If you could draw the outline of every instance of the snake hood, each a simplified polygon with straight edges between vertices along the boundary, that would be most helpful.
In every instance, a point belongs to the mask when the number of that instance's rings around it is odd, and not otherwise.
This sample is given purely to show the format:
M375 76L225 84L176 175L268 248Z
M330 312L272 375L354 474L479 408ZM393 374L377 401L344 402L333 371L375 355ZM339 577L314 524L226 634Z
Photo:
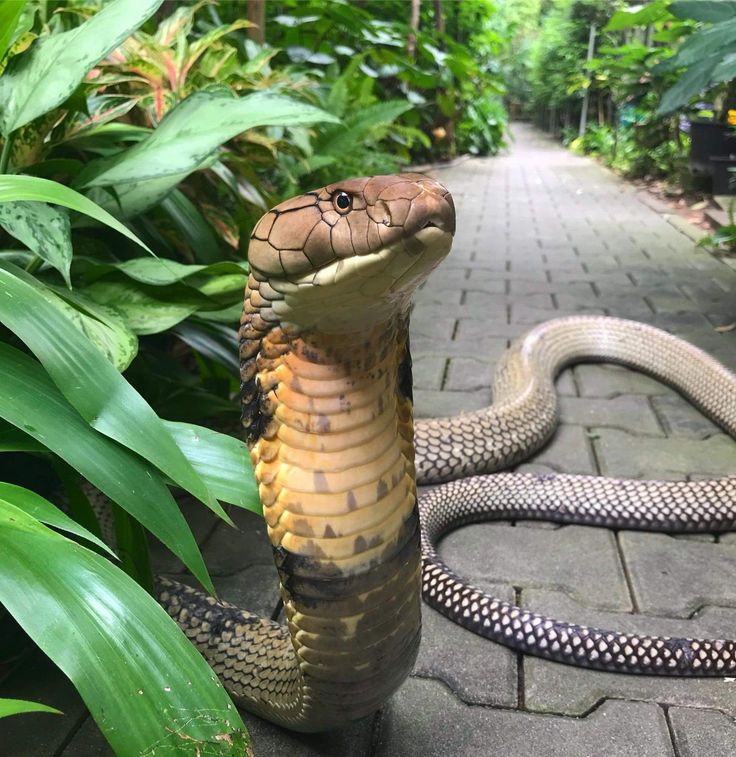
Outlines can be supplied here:
M351 179L329 185L283 202L264 215L253 230L248 256L254 278L272 289L273 317L283 324L329 332L355 331L406 310L412 293L449 251L455 229L455 210L451 195L442 184L421 174L409 173Z

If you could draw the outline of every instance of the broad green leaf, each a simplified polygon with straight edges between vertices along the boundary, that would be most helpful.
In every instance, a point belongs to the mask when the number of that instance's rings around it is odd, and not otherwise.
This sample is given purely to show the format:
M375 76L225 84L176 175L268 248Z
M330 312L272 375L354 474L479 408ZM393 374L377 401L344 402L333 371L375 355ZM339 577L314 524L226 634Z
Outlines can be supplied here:
M247 273L249 269L248 265L245 261L241 262L223 261L207 265L201 264L184 264L177 261L165 258L142 257L132 259L119 263L103 263L93 259L84 258L79 260L80 265L86 266L84 275L91 274L95 277L114 271L120 271L130 278L141 283L156 286L168 286L201 274L204 277Z
M93 543L114 558L114 552L100 539L75 521L63 512L56 506L35 492L10 483L0 482L0 499L11 503L32 517L46 524L75 535Z
M123 372L138 354L138 340L136 334L116 310L106 304L99 304L78 289L71 291L56 287L46 287L40 284L36 288L51 303L62 310L69 318L102 352L109 361L119 372Z
M718 23L736 17L736 0L678 0L669 5L668 11L680 19L692 19L696 21Z
M114 0L103 5L100 11L79 26L67 32L47 36L37 41L26 54L15 59L0 79L0 131L6 135L64 102L74 91L92 67L117 47L154 13L162 0Z
M712 73L720 61L720 56L710 56L690 66L688 70L684 72L677 82L664 93L657 111L657 115L664 115L688 104L691 99L707 88L710 82Z
M92 427L136 452L164 472L176 483L204 502L222 517L224 512L186 459L149 405L109 362L101 351L86 338L65 315L47 301L31 284L32 277L11 264L3 262L0 267L0 321L28 345L44 366L52 379L69 402Z
M26 5L26 0L3 0L0 3L0 59L2 59L10 46L16 28Z
M128 282L100 281L82 290L84 294L96 302L114 308L123 318L128 327L135 333L141 335L160 333L176 325L198 310L200 306L196 301L167 301L155 298L141 288Z
M41 443L82 474L87 480L133 516L183 561L202 584L211 592L212 585L192 533L171 494L158 473L145 461L88 426L33 359L6 344L0 344L0 416Z
M153 598L107 560L53 532L13 506L5 503L0 510L0 600L34 641L73 682L115 753L123 755L175 754L242 757L250 752L249 739L239 714L204 659Z
M632 28L638 26L645 26L652 24L670 17L668 9L669 0L653 0L655 1L635 6L633 10L620 10L614 13L602 31L615 31Z
M2 698L0 701L0 718L19 714L41 712L55 714L64 714L52 707L39 703L23 700Z
M736 17L722 23L698 30L685 40L674 55L660 63L654 71L671 71L683 67L697 65L703 63L705 58L723 56L728 53L736 50Z
M93 161L79 177L80 184L86 186L100 186L140 181L194 171L207 161L220 145L244 131L258 126L293 125L338 121L335 117L320 109L286 97L265 92L258 92L242 97L202 91L190 95L169 112L150 136L118 155Z
M69 218L67 214L44 203L20 201L18 202L0 202L0 225L12 236L22 242L37 255L61 273L67 285L71 288L69 271L73 254Z
M38 201L61 205L91 217L124 235L151 253L151 251L141 240L109 213L83 195L57 182L33 176L17 175L0 175L0 203L18 201Z
M262 509L247 446L239 439L193 424L165 421L166 425L188 458L206 481L208 485L218 499L250 510L262 516Z

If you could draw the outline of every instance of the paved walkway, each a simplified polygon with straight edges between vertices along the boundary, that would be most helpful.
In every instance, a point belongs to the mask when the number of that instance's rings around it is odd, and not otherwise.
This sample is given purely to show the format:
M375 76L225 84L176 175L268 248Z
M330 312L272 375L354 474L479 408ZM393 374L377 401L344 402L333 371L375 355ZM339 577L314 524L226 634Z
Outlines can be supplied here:
M492 159L474 159L436 173L453 192L460 214L455 250L420 293L412 323L417 415L449 414L487 404L492 365L512 338L549 317L584 312L624 316L658 325L695 343L736 369L736 332L719 333L715 328L736 321L736 272L695 245L627 186L589 160L574 156L528 127L518 125L510 154ZM736 754L736 680L664 680L585 671L518 655L461 629L425 607L423 645L414 675L379 714L328 736L296 736L248 716L257 756L416 757L476 755L537 756L716 757ZM693 538L521 523L474 525L446 537L441 550L446 561L475 582L526 607L563 618L616 629L684 635L734 636L736 627L736 534ZM522 469L640 477L693 478L736 472L736 445L668 389L643 376L613 367L590 365L567 370L559 379L563 423L552 442ZM66 711L64 718L26 716L3 722L0 755L59 755L75 757L110 754L64 677L39 660L1 687L1 695L41 699ZM259 518L239 512L240 535L193 509L192 518L217 587L225 598L256 611L270 612L276 602L275 575ZM160 552L161 569L176 573L180 567Z

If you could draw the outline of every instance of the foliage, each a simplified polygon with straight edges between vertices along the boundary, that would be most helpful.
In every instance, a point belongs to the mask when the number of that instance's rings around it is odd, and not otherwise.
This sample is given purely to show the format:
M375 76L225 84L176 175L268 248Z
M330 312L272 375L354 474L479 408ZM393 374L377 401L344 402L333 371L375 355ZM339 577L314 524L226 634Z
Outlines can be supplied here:
M318 66L323 70L324 91L320 102L331 112L350 117L354 111L389 101L407 100L414 107L390 119L377 118L378 138L390 147L391 153L406 163L438 153L450 156L465 150L493 153L501 146L505 121L496 107L497 124L487 125L482 119L504 91L497 61L502 40L491 24L494 8L490 0L444 3L445 31L439 31L428 3L423 4L414 55L407 54L409 7L407 3L379 0L359 6L343 0L283 0L268 3L267 41L281 51L273 59L299 67ZM311 165L321 167L321 153L311 156ZM486 126L482 138L473 130ZM387 159L386 150L379 147L383 160ZM434 147L426 137L432 132ZM355 159L348 154L348 165Z
M698 22L698 27L679 47L673 56L660 64L660 71L673 71L684 68L678 80L665 92L658 110L659 115L668 114L689 104L693 98L707 90L736 78L736 0L721 0L717 3L706 0L680 0L669 5L669 12L681 19L691 19ZM736 104L736 93L731 92L726 108Z
M237 426L237 326L248 270L244 252L254 224L267 207L295 193L344 175L391 171L420 159L449 157L459 151L493 153L502 143L505 124L497 59L502 39L487 22L494 12L490 0L445 3L442 18L425 2L413 54L406 47L410 32L404 0L359 5L344 1L268 2L266 43L255 43L236 3L185 2L161 7L161 0L61 0L57 2L0 0L0 445L5 483L0 483L0 600L38 644L71 678L114 748L121 734L134 739L136 751L177 739L208 753L244 752L245 729L213 675L151 598L152 576L146 533L163 542L210 592L213 587L197 545L169 487L185 489L226 520L221 502L260 511L246 448L239 440L197 424L228 430ZM113 502L118 557L110 561L86 492L90 483ZM0 703L0 713L22 712L33 704ZM51 503L65 493L68 515Z

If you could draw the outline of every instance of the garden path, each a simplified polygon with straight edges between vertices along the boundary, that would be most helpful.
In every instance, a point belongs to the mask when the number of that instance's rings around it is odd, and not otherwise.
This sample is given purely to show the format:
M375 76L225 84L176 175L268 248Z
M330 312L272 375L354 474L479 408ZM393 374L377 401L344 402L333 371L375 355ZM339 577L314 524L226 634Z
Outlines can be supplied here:
M697 231L590 160L573 155L527 125L516 124L510 151L493 159L474 158L434 172L453 192L460 216L454 251L419 294L412 323L417 416L448 414L483 406L489 401L491 368L510 340L549 317L578 313L606 313L656 324L693 342L736 369L736 333L716 329L736 321L736 270L693 244ZM584 671L519 655L467 632L425 607L423 644L414 674L382 711L335 734L299 737L247 716L257 755L381 757L589 755L714 757L736 754L736 680L667 680ZM684 635L733 636L736 625L736 534L687 538L570 526L496 523L469 527L447 537L441 551L448 564L477 583L538 612L608 628ZM668 389L646 377L614 367L587 364L565 371L558 381L563 422L551 443L522 468L526 470L673 478L727 475L736 471L736 445ZM40 700L65 710L64 718L28 715L4 721L0 754L88 757L110 753L71 686L44 661L36 658L0 686L0 695ZM213 522L199 509L188 508L218 589L227 600L269 614L276 602L275 575L260 519L248 513L237 513L243 534ZM160 550L160 570L176 573L181 568Z

